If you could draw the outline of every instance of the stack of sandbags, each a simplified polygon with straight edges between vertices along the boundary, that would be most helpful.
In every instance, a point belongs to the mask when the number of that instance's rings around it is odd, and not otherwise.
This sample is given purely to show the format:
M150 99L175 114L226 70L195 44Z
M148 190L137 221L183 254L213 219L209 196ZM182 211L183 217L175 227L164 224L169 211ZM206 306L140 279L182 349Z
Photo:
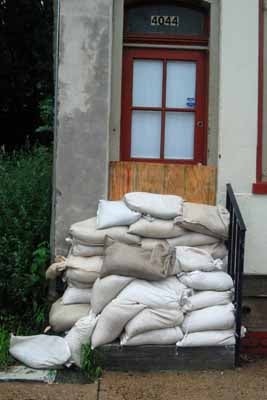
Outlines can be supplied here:
M231 277L225 272L221 271L222 265L222 261L218 259L214 260L206 251L190 247L177 247L176 252L177 262L182 272L179 275L179 280L187 287L194 291L193 296L185 296L182 300L182 309L185 314L182 329L184 333L184 338L177 342L177 346L183 347L206 346L214 346L231 344L235 344L235 318L234 307L232 303L233 295L233 282Z

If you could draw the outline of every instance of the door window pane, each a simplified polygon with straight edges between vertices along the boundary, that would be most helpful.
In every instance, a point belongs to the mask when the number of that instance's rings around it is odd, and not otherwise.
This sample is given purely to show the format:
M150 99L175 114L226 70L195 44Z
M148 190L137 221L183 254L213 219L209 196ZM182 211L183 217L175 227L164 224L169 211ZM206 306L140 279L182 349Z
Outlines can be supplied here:
M162 101L162 84L163 66L162 61L154 60L134 60L133 69L133 99L132 104L133 106L154 107L161 107Z
M168 159L194 159L194 136L195 114L188 112L166 112L165 129L165 142L164 157Z
M166 107L175 108L187 108L194 107L195 102L196 72L196 62L178 61L167 61L167 73L166 96Z
M160 149L161 127L161 112L155 111L136 111L136 110L132 112L132 120L131 153L131 157L136 158L160 158Z

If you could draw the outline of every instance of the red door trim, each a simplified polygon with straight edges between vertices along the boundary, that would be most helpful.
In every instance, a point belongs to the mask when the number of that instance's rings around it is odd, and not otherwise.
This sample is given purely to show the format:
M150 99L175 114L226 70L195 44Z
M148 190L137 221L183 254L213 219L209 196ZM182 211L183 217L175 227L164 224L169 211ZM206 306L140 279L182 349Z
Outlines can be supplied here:
M137 161L172 163L180 163L193 164L200 163L205 164L207 160L206 150L207 146L207 84L206 80L207 76L207 57L205 52L193 50L191 51L181 51L166 49L124 48L123 67L121 116L121 160L126 161L132 160ZM184 60L188 61L192 60L197 62L196 97L197 108L186 109L186 112L195 111L195 128L194 157L192 160L183 160L163 159L163 137L161 137L161 159L148 159L134 158L130 157L131 141L131 119L132 109L158 109L151 107L132 107L132 92L133 70L133 61L135 58L148 59L161 59L164 63L163 74L166 74L166 59L171 60ZM166 112L165 101L164 97L161 109L163 114ZM197 121L203 121L203 127L197 127ZM168 111L183 111L183 109L168 109ZM165 120L162 114L162 128ZM165 90L163 90L163 96L165 96ZM160 135L163 135L163 128ZM165 81L163 76L163 86Z

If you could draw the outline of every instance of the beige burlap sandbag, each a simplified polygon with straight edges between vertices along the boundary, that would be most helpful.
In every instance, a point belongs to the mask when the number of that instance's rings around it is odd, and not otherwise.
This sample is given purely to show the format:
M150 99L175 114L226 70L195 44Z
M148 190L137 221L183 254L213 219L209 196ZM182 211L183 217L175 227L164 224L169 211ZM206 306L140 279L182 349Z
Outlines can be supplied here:
M171 220L153 219L142 218L130 226L128 232L134 234L147 238L152 238L163 239L177 237L183 235L185 232L185 230Z
M105 237L108 236L114 240L129 244L136 244L140 243L140 237L127 233L128 229L128 226L118 226L105 229L97 229L96 222L96 218L95 217L79 222L73 224L70 228L70 233L74 238L91 245L103 245L105 241Z
M92 288L85 289L72 287L67 287L62 297L62 300L63 304L67 305L72 304L90 304L91 299L92 295Z
M141 279L152 280L160 280L168 276L177 274L175 255L174 251L170 252L168 246L164 247L161 243L155 246L152 251L145 250L137 246L131 246L121 243L116 242L105 249L105 254L102 268L100 273L102 277L113 274L117 275L130 276Z
M161 244L165 246L165 247L168 246L166 239L158 239L146 238L142 238L141 243L141 247L145 250L147 250L152 251L155 246L159 244Z
M221 205L217 206L213 206L204 204L185 202L183 206L183 210L182 215L178 216L175 221L178 225L186 229L208 235L223 239L227 239L228 235L229 219L229 212Z
M80 318L85 316L89 313L90 307L88 304L80 304L64 305L62 302L62 297L53 304L50 310L49 317L49 323L52 328L55 332L63 332L67 331L72 328L72 327Z

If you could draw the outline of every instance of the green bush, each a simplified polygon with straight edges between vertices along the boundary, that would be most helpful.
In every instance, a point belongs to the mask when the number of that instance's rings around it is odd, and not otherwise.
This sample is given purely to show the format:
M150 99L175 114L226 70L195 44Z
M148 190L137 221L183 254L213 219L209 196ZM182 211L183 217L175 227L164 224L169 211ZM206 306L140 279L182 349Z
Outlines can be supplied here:
M83 346L82 344L81 359L81 368L84 373L87 377L90 382L94 382L97 379L101 377L102 373L102 369L101 365L103 361L102 362L102 357L99 351L100 350L92 349L91 348L90 344L84 344Z
M44 273L49 261L49 246L51 199L52 150L40 146L30 151L21 151L8 155L0 154L0 233L1 237L0 244L0 302L1 306L0 323L10 327L16 325L17 321L24 322L28 329L39 329L43 325L47 309L46 300L46 291Z

